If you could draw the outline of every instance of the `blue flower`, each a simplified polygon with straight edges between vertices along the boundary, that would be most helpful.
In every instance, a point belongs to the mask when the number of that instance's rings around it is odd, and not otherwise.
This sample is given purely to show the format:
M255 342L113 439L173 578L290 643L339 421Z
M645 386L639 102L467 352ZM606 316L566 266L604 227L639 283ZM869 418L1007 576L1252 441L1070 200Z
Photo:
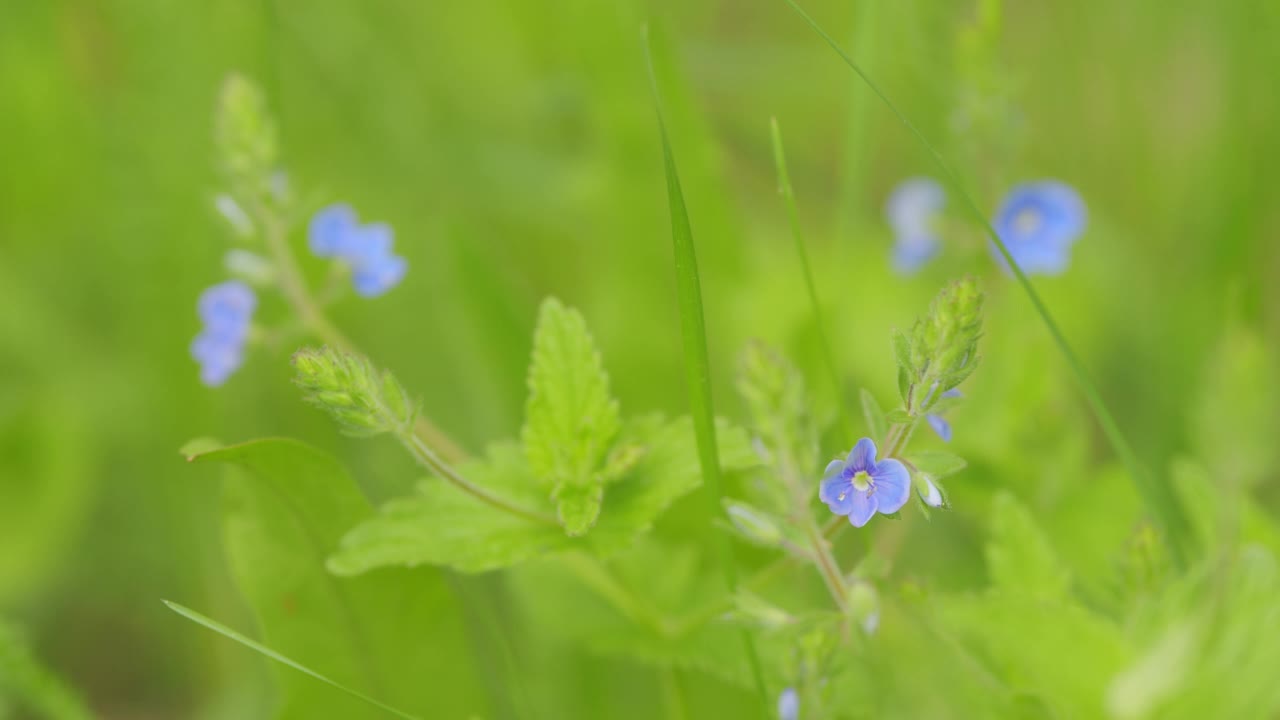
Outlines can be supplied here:
M929 178L911 178L899 184L886 201L885 214L895 236L895 243L892 253L894 269L903 274L913 274L938 252L939 240L936 231L937 219L946 202L945 192L941 185Z
M939 414L931 413L926 415L926 421L938 436L945 442L950 442L952 435L952 430L948 421ZM947 398L957 398L962 396L961 392L954 388L943 393L940 397Z
M375 297L385 293L400 283L407 271L407 263L405 259L392 253L394 238L391 228L384 224L359 225L354 209L339 203L320 210L310 221L308 236L309 245L314 255L340 260L351 269L353 286L358 294L364 297Z
M788 687L780 693L777 703L777 712L779 720L797 720L799 716L799 712L800 700L797 691L792 687Z
M1069 265L1071 247L1086 226L1086 207L1076 191L1064 183L1053 181L1041 181L1016 186L1007 194L995 217L994 228L1019 266L1028 274L1061 274ZM993 243L992 250L998 262L1009 271L1008 265Z
M852 525L862 528L877 511L886 514L897 512L909 499L910 476L905 466L898 460L889 458L876 463L877 448L870 438L861 438L844 461L836 460L827 466L820 486L819 497L835 514L848 516Z
M197 304L197 312L204 326L190 346L191 356L200 364L200 380L208 386L220 386L243 364L243 349L249 333L252 316L257 304L257 298L253 291L243 282L232 280L210 287L201 294Z

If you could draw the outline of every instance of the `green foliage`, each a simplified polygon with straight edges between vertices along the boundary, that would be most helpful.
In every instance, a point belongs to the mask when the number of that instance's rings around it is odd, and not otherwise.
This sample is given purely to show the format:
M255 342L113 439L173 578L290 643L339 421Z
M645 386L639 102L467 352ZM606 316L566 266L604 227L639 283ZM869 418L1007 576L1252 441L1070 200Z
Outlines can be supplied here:
M319 349L305 348L293 354L294 382L303 392L305 401L329 414L346 434L357 437L369 437L384 433L403 434L413 423L416 409L404 390L389 371L379 371L368 358L357 354L324 347Z
M817 433L803 377L797 368L777 351L760 341L753 341L747 345L740 357L736 385L748 411L752 427L772 456L772 464L780 476L788 482L795 482L799 475L809 471L809 466L817 455Z
M1273 472L1280 457L1280 443L1276 443L1276 430L1280 425L1280 385L1275 380L1280 359L1258 334L1242 327L1229 327L1219 341L1210 358L1192 418L1191 437L1194 451L1213 468L1216 481L1221 484L1236 484L1247 488L1256 485Z
M702 484L689 420L666 422L655 415L626 422L621 432L621 442L644 448L644 456L609 489L609 496L593 530L581 538L568 537L557 527L539 524L481 503L434 478L422 483L414 495L389 502L373 517L348 532L328 563L331 570L341 575L356 575L383 566L437 564L472 574L509 566L549 553L577 548L606 556L625 548L650 527L670 505ZM548 504L529 468L521 448L509 443L492 446L485 458L464 464L460 469L481 486L536 509ZM741 470L754 463L745 433L720 422L720 460L727 470Z
M1035 598L1058 599L1066 594L1070 581L1067 572L1061 565L1048 541L1027 510L1007 493L1001 493L994 499L991 511L991 540L986 549L987 567L993 587L1010 592Z
M630 451L605 461L621 426L617 401L610 395L608 375L582 315L551 297L542 303L533 343L533 353L528 375L529 393L524 427L521 435L528 466L536 481L550 487L558 517L569 535L584 535L596 523L607 484L623 475L637 458Z
M420 692L424 675L474 689L476 682L465 659L438 655L431 650L432 643L456 641L458 629L447 622L450 605L439 577L421 570L394 570L359 578L337 578L325 571L324 558L336 549L344 532L372 516L370 507L342 466L332 457L296 441L273 438L206 451L191 458L194 463L215 462L235 466L224 486L223 536L225 549L234 580L256 617L264 645L344 686L424 716L446 711L433 698ZM283 699L277 718L345 717L350 718L381 717L380 712L292 671L278 675Z
M860 392L861 405L869 436L875 439L881 439L886 437L888 426L886 415L872 393L864 388Z
M0 717L8 717L8 711L15 707L24 709L34 717L46 718L50 720L87 720L93 716L74 692L38 662L16 630L0 620Z

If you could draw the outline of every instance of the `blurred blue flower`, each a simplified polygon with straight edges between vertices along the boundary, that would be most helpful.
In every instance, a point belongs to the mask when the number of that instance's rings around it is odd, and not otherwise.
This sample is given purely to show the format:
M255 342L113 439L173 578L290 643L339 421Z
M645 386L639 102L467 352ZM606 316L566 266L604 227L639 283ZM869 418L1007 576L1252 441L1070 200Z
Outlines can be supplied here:
M952 430L948 421L939 414L934 413L926 414L926 421L938 436L945 442L950 442L952 435ZM957 398L962 396L961 392L954 388L943 393L940 397L947 398Z
M797 691L792 687L788 687L779 694L777 705L777 711L779 720L798 720L800 700Z
M197 304L197 312L204 326L190 346L191 356L200 364L200 380L208 386L220 386L243 364L243 349L249 333L252 316L257 304L257 298L253 291L243 282L232 280L210 287L201 294Z
M930 178L911 178L899 184L886 201L885 214L895 236L895 242L892 253L893 265L898 272L905 274L915 273L938 252L939 239L936 233L937 219L946 202L945 192L940 184Z
M1017 185L1007 194L994 219L994 228L1019 266L1028 274L1061 274L1069 266L1071 246L1085 228L1087 213L1084 203L1076 191L1066 184L1055 181L1042 181ZM1008 264L992 242L991 249L998 262L1009 272Z
M886 514L897 512L909 498L910 474L900 461L890 458L876 462L877 448L870 438L861 438L844 461L836 460L827 466L820 486L819 497L835 514L848 516L852 525L862 528L877 511Z
M309 224L308 241L312 252L319 257L328 257L340 260L351 269L353 286L358 294L364 297L375 297L385 293L400 283L407 271L407 263L405 259L392 253L394 238L391 228L383 223L360 225L353 209L344 203L327 207L316 213Z

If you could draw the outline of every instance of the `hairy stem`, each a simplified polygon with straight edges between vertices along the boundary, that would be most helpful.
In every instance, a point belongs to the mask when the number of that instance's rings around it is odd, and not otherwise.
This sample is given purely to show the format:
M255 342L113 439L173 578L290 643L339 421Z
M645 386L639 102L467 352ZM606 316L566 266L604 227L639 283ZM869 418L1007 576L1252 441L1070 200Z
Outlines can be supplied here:
M276 264L281 291L306 329L325 343L337 349L348 352L356 352L357 348L336 325L331 322L308 288L297 261L288 244L287 229L276 214L259 205L255 210L262 224L268 249ZM415 431L424 443L437 449L441 456L453 463L466 459L467 454L459 445L427 418L419 415L415 423Z
M402 431L398 436L402 444L420 465L476 499L500 510L541 524L559 525L556 519L550 515L531 510L512 503L469 481L439 457L423 439L416 432Z

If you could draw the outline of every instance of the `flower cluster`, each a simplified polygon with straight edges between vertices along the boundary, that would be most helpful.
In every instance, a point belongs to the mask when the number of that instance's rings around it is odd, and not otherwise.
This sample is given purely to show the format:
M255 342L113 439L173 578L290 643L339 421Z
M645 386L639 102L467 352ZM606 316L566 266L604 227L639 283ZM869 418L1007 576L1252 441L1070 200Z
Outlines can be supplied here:
M209 287L201 295L197 303L198 314L203 324L203 328L193 341L190 348L191 355L200 364L200 380L208 386L220 386L242 365L244 346L249 334L252 316L257 304L256 294L245 284L234 280Z
M862 438L856 444L846 459L832 461L826 469L819 491L819 497L835 514L848 516L852 526L863 527L876 512L891 514L901 509L909 499L911 480L908 470L899 460L889 458L876 462L877 448L870 438Z
M1087 215L1084 203L1074 189L1058 181L1047 180L1017 185L1008 192L995 215L994 229L1020 268L1028 274L1061 274L1069 266L1071 247L1084 229ZM899 184L891 194L885 208L886 217L894 232L893 265L897 271L907 274L915 272L936 255L939 247L937 228L946 197L942 186L929 178L911 178ZM998 263L1008 271L1008 264L993 242L990 249Z
M380 223L360 225L353 209L344 203L323 208L313 217L309 225L308 241L311 250L316 256L338 259L351 269L354 289L362 297L375 297L385 293L399 284L408 270L405 258L392 253L393 235L391 227Z

